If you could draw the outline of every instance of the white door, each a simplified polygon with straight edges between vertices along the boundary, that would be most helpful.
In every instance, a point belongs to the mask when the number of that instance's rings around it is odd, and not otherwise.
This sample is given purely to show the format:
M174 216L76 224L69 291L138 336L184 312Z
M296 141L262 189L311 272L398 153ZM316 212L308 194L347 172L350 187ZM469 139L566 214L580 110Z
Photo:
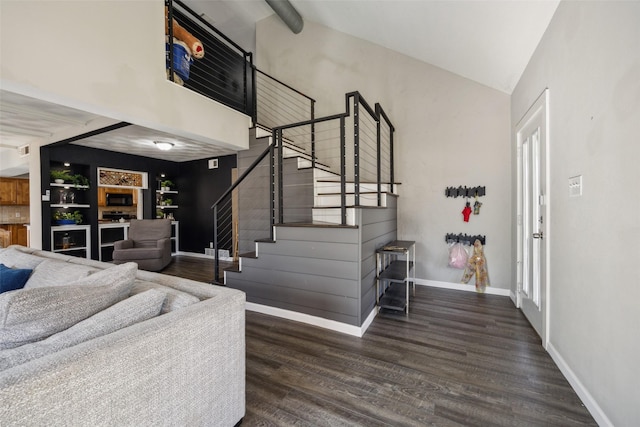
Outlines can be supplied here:
M518 157L518 305L541 338L546 349L547 341L547 309L548 303L547 278L548 230L548 202L546 157L548 140L547 129L547 114L548 90L545 90L517 125L516 133Z

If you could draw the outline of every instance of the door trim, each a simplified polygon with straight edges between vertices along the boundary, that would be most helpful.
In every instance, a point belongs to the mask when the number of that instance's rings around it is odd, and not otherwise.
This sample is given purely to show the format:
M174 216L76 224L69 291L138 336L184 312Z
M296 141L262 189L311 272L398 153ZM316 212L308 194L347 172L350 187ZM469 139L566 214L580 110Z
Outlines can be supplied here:
M550 267L551 253L549 241L552 236L550 224L551 224L550 210L551 204L550 179L550 132L549 109L549 88L545 89L517 123L514 129L514 135L516 143L516 166L517 172L516 183L517 187L516 224L517 253L516 272L517 287L516 292L516 307L522 310L523 264L523 196L522 192L523 174L523 165L522 142L519 136L519 130L527 126L531 120L542 114L542 118L544 137L544 158L541 160L545 162L544 175L545 182L543 190L544 200L543 210L546 224L544 238L540 241L544 248L544 262L545 266L544 277L544 289L545 299L542 308L542 328L541 333L542 345L546 350L549 342L550 317L549 317L551 301L550 286L551 281L550 274Z

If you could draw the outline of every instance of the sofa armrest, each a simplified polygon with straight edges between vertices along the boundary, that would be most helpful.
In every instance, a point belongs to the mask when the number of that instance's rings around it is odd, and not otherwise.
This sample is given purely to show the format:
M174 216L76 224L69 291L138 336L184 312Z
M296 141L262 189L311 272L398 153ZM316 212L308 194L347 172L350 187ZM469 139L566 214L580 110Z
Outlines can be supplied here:
M163 250L166 250L168 247L168 249L170 253L171 243L171 239L169 238L162 238L164 239L159 239L157 242L157 247Z
M0 372L0 417L3 425L50 425L54 419L56 425L218 425L233 426L245 416L245 296L242 292L220 287L220 292L204 301L131 326L110 334Z
M130 249L134 247L134 243L133 240L122 240L114 242L114 250Z

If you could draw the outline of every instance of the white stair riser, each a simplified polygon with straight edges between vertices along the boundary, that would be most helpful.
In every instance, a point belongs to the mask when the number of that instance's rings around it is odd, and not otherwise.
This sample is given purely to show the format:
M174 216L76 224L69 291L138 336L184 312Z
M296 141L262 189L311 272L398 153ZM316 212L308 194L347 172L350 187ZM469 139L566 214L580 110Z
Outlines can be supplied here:
M316 184L316 193L341 193L341 186L340 182L317 181ZM360 192L377 192L377 184L369 183L360 183ZM346 191L348 193L355 193L355 184L351 182L347 182L345 185ZM387 184L381 184L381 192L389 192L388 190L390 186ZM397 194L397 186L394 186L394 194Z
M341 196L338 194L328 194L315 196L315 207L333 207L341 205ZM378 206L377 194L361 194L360 196L359 205L364 206ZM355 205L355 194L346 194L346 205ZM387 195L386 193L381 193L381 206L386 208Z

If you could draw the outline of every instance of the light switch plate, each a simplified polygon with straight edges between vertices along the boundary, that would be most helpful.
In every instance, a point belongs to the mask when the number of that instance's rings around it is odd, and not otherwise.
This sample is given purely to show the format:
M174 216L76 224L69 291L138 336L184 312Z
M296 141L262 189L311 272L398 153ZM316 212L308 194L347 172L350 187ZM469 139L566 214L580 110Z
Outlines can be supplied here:
M569 180L569 197L577 197L582 196L582 175L577 175L579 176L570 177Z

